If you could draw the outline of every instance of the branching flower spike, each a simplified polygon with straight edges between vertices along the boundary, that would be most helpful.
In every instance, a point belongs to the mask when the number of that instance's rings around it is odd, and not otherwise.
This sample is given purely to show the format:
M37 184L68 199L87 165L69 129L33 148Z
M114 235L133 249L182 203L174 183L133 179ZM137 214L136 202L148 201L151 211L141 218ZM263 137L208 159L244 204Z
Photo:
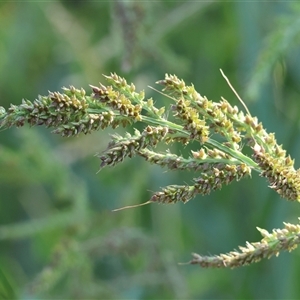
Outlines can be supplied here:
M190 184L167 186L156 192L143 204L156 203L169 204L179 202L186 203L199 194L206 195L224 186L248 176L254 171L267 179L270 188L277 192L281 197L291 201L300 201L300 171L294 169L294 162L277 143L273 133L267 133L257 118L252 116L224 74L222 74L231 88L244 106L245 112L232 105L223 98L218 102L214 102L199 94L192 85L188 86L174 75L166 75L164 79L156 82L163 87L161 93L172 101L168 107L156 107L152 98L146 99L144 91L137 92L135 86L116 74L105 77L109 85L92 86L89 94L83 89L77 89L73 87L63 88L62 92L51 92L46 96L40 96L34 101L25 100L19 105L12 105L6 110L0 106L0 128L5 129L15 126L20 127L27 123L31 126L42 125L52 128L54 133L67 137L90 133L110 127L115 129L119 126L134 127L134 134L127 132L123 137L115 133L106 150L99 154L100 169L120 163L128 157L140 156L150 163L172 170L188 170L194 173L194 178ZM250 264L279 253L283 250L292 251L299 243L300 226L286 223L284 229L277 229L270 233L263 229L259 229L263 236L262 241L255 243L246 243L246 247L239 247L240 250L214 256L202 256L194 253L191 263L206 267L237 267ZM185 144L192 143L196 147L186 158L168 150L164 152L157 151L158 144L167 144L171 147L174 142ZM252 158L245 154L245 148L252 149ZM142 130L135 128L137 122L144 126Z

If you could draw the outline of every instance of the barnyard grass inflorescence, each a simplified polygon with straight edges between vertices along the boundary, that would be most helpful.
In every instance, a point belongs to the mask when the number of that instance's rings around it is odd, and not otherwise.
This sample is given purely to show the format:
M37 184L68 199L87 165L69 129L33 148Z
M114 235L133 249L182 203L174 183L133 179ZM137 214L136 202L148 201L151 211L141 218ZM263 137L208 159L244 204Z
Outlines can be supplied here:
M170 99L170 106L157 107L153 98L146 98L144 91L136 91L135 86L113 72L108 76L104 76L108 84L90 85L90 93L72 86L63 88L61 92L49 92L47 96L39 96L33 101L23 99L21 105L12 105L6 110L0 106L0 128L21 127L27 124L31 126L41 125L52 128L53 132L67 137L90 133L110 127L114 129L121 126L129 129L124 135L115 134L105 150L98 154L100 161L100 169L113 166L135 156L140 156L148 162L173 171L191 171L194 176L190 184L169 185L154 193L145 204L153 203L172 204L179 202L186 203L198 195L207 195L223 186L250 176L253 170L268 180L269 186L285 199L293 201L300 201L300 171L294 169L294 161L277 142L273 133L268 133L256 117L251 115L247 108L225 77L230 86L244 107L244 111L232 105L225 99L221 97L220 101L213 101L199 94L192 85L186 85L184 81L173 75L166 74L164 79L156 82L163 87L161 94ZM262 241L255 243L247 242L245 246L225 254L206 256L194 254L191 264L197 264L203 267L236 267L250 264L279 253L283 250L292 251L300 242L300 225L285 224L284 229L277 229L270 233L263 229L259 229L263 236ZM172 152L174 143L181 143L183 147L190 143L194 148L186 157ZM165 147L157 147L160 143ZM250 149L252 156L248 155Z

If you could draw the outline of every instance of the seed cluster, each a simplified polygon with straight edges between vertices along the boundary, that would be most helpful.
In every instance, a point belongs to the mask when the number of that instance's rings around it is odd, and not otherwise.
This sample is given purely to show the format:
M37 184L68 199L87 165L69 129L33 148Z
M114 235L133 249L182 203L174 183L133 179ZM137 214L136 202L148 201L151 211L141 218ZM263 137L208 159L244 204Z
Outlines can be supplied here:
M179 201L185 203L196 196L197 194L206 195L210 194L213 190L221 189L223 185L227 185L235 180L237 181L251 173L251 169L247 166L242 164L240 165L231 165L220 163L215 163L211 164L203 163L198 168L202 170L201 176L194 178L194 186L182 186L174 185L168 186L164 188L160 191L155 193L150 200L150 201L158 203L175 203Z
M97 107L95 100L90 97L88 97L83 89L78 90L72 86L69 88L63 88L63 93L55 92L49 92L48 96L40 96L32 102L28 100L22 100L22 104L18 106L13 105L9 108L7 113L3 114L2 118L0 121L0 126L5 128L13 126L21 127L27 122L32 126L37 125L43 125L55 128L53 132L58 133L64 136L69 136L76 135L82 132L86 134L94 130L103 129L113 124L115 117L114 111L104 110L97 114L89 113L89 108Z
M130 118L134 118L136 120L140 120L140 118L141 106L137 104L138 105L133 105L131 101L123 94L113 89L112 86L106 87L100 83L100 87L91 86L94 93L94 95L93 95L95 99L99 99L100 102L113 109L119 111L120 115L126 116Z
M166 74L166 79L156 82L164 86L163 92L164 91L175 99L176 103L174 107L178 115L187 120L187 130L189 123L191 127L203 128L201 132L205 143L210 130L212 132L218 133L227 139L232 148L239 148L238 144L241 140L240 133L234 125L235 120L241 120L244 116L242 112L238 115L238 107L233 107L224 99L219 103L213 102L202 96L196 91L193 85L189 86L185 85L184 81L180 80L175 76ZM199 114L201 117L200 121L198 118ZM197 136L196 133L193 134Z
M155 147L159 142L163 140L168 132L168 127L155 127L147 126L141 134L137 129L132 137L128 132L125 137L114 135L112 140L109 144L107 149L103 153L99 155L101 161L100 168L107 166L113 166L122 161L127 157L132 157L144 149L148 147Z
M274 189L279 195L288 200L295 200L300 201L300 180L299 171L296 171L293 166L294 162L289 156L285 157L285 151L283 151L281 147L276 147L276 151L272 154L265 152L263 148L258 147L254 147L254 159L262 169L260 175L267 178L270 184L270 188Z
M172 110L175 111L174 115L178 118L182 120L184 125L184 129L188 131L190 134L190 139L192 140L194 139L200 141L201 143L205 143L206 142L208 138L209 130L208 126L206 124L205 120L201 119L199 119L199 114L196 109L192 108L190 105L190 103L182 98L177 101L176 100L176 104L172 105Z
M247 242L245 247L239 247L240 251L234 251L224 254L209 256L203 256L193 253L193 258L190 262L190 264L197 264L205 268L211 267L214 268L222 268L226 267L233 268L248 265L259 261L262 259L269 258L273 256L278 256L281 251L291 251L295 249L300 242L300 224L295 225L288 223L284 223L284 229L274 229L272 233L260 228L257 228L264 238L259 242L251 243Z

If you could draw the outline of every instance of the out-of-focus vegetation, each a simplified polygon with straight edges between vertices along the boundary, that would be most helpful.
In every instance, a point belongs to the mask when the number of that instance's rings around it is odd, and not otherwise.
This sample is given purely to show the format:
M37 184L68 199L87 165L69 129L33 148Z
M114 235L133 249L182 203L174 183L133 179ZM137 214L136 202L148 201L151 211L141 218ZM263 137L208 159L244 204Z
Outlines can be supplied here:
M117 166L98 173L100 160L93 155L105 149L113 129L75 138L63 138L52 134L46 128L24 128L1 131L0 142L0 206L0 297L4 299L87 298L110 299L225 299L297 298L300 293L297 282L300 271L299 250L240 269L208 270L193 266L178 266L178 262L190 260L190 252L213 253L227 252L248 240L255 241L261 238L254 226L269 229L282 227L282 221L297 223L297 203L286 202L268 187L266 181L254 174L252 179L241 181L205 197L199 197L185 205L179 204L168 206L152 204L148 206L112 213L114 208L147 201L151 195L151 191L170 184L189 180L194 174L178 172L167 172L136 157ZM233 105L240 105L219 72L219 68L223 69L248 106L253 115L257 116L269 132L275 132L278 140L296 161L299 168L299 83L300 79L299 34L300 6L283 2L166 2L108 2L59 1L47 3L0 2L0 105L6 107L25 98L32 100L37 96L70 84L88 89L88 84L96 84L103 79L102 75L115 71L152 95L147 86L164 77L164 73L175 73L188 83L192 82L201 94L215 100L223 96ZM169 99L153 93L155 101L167 106ZM177 151L187 152L192 149L188 147Z

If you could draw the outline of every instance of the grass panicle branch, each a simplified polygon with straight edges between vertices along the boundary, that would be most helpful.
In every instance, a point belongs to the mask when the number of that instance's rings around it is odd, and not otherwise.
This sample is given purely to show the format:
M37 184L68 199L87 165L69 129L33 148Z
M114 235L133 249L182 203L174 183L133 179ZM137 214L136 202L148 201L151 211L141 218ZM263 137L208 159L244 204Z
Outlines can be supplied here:
M240 251L232 251L228 253L214 256L203 256L193 253L193 258L190 262L190 264L197 264L205 268L211 267L216 268L223 268L225 267L234 268L251 264L259 261L265 258L269 258L273 256L278 256L281 251L291 251L295 249L300 242L300 224L295 225L288 223L284 223L284 229L274 229L272 233L269 233L266 229L257 228L264 238L259 242L251 243L247 242L245 247L239 246Z
M52 128L54 133L67 137L90 133L110 127L114 129L119 126L135 128L133 134L127 133L123 136L115 134L105 150L98 155L101 162L100 169L120 163L127 157L140 156L150 163L173 170L186 170L194 172L195 176L190 185L169 185L154 193L147 203L162 203L166 204L180 202L186 203L198 194L205 195L250 175L253 170L268 180L269 186L285 199L293 201L300 201L300 187L299 170L294 170L294 162L277 142L273 133L267 133L257 118L252 116L223 73L222 73L230 87L243 104L245 113L222 98L218 102L209 100L197 92L193 85L188 86L174 75L166 74L164 79L156 82L163 87L161 94L171 99L170 107L156 107L152 98L145 98L145 91L137 92L135 86L113 72L110 76L105 76L108 86L101 83L97 86L91 85L89 94L83 89L76 89L75 87L63 88L61 92L51 92L46 96L39 96L33 101L25 100L19 105L12 105L6 110L0 106L0 128L20 127L27 123L31 126L42 125ZM235 267L249 264L278 253L283 250L292 250L299 242L299 225L286 224L283 230L274 230L271 234L259 228L264 237L260 243L248 243L238 251L234 251L216 256L202 256L195 254L191 263L206 267ZM186 145L192 142L196 149L186 157L173 153L168 149L162 152L157 150L159 144L171 145L176 142ZM141 131L134 127L137 122L144 126ZM252 157L246 156L246 147L252 151Z

